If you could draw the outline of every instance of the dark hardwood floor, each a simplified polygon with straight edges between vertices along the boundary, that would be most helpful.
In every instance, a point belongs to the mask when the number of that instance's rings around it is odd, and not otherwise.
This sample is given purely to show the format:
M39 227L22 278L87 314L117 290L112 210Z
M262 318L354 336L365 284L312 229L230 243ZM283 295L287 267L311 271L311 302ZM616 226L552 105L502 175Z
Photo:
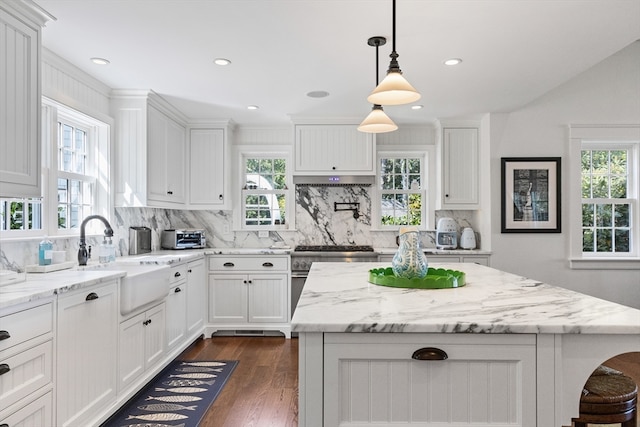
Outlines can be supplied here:
M200 427L298 427L298 340L279 337L217 337L199 340L182 354L181 358L185 360L239 360L238 365L220 394L201 422ZM640 353L636 352L618 356L609 360L604 364L624 372L640 384Z
M298 427L298 340L279 337L216 337L199 340L181 355L183 360L238 360L239 364L198 427Z

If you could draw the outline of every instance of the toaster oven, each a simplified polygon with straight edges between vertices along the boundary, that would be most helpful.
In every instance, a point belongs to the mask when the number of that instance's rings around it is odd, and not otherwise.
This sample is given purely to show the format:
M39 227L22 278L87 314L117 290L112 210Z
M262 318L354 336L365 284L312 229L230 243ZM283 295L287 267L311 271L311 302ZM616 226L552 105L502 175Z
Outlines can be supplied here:
M204 230L198 229L168 229L162 231L161 242L161 247L164 249L189 249L204 248L206 244L205 234Z

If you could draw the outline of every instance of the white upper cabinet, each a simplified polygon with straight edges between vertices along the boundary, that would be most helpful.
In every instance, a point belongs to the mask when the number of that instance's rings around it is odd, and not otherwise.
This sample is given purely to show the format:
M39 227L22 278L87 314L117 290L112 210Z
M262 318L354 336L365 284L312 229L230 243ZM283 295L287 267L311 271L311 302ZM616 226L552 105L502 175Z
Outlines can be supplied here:
M473 210L479 208L479 127L443 127L441 131L442 174L441 209L454 209Z
M17 1L0 2L0 32L2 39L0 46L0 109L0 184L0 197L41 197L41 151L40 146L41 86L40 82L41 28L50 17L42 10Z
M115 206L128 207L144 206L177 208L186 206L185 168L186 158L186 119L173 107L152 91L113 90L111 108L116 122L115 129Z
M375 174L375 141L372 134L359 132L356 125L295 125L295 159L294 174L301 175L331 175L335 174L366 175Z
M198 128L191 128L189 133L188 148L188 207L194 209L204 209L209 208L220 209L228 205L226 201L230 199L226 185L228 184L227 176L232 172L225 167L229 164L227 160L228 148L227 144L229 129L228 125L224 124L216 127Z

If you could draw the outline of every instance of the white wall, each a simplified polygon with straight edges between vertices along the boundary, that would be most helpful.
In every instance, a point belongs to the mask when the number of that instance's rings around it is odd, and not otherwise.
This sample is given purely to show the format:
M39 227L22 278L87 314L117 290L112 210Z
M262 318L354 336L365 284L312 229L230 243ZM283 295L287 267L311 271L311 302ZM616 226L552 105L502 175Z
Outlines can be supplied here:
M569 158L568 134L567 125L572 124L640 124L640 41L638 41L526 106L507 114L492 114L490 122L491 144L491 185L494 190L491 197L492 223L492 266L507 271L634 307L640 308L640 270L571 270L568 263L569 251L569 224L581 218L568 218L568 174L570 162L580 160ZM527 157L562 157L562 234L500 234L500 157Z

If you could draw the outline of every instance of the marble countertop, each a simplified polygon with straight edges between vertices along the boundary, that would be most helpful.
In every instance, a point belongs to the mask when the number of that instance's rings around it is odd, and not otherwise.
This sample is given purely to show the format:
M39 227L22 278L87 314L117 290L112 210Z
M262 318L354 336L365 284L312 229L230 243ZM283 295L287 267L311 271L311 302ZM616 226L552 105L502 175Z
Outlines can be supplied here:
M163 264L174 265L202 258L207 254L207 249L190 249L186 250L163 250L142 254L119 257L115 261L133 264Z
M90 261L86 267L76 265L75 268L47 273L27 273L25 281L0 287L0 309L53 296L59 294L86 287L110 280L116 279L126 276L126 271L106 270L107 265L110 269L114 264L101 264ZM116 257L116 263L129 264L175 265L205 257L204 250L174 251L164 250L144 254L120 257ZM105 269L99 268L105 265Z
M268 248L209 248L205 249L205 254L210 255L287 255L291 253L292 249L289 247L279 248L272 247Z
M125 271L102 270L76 270L72 269L40 274L35 273L26 275L26 280L22 282L6 286L0 287L0 309L37 300L51 297L55 295L79 289L122 277L126 275Z
M430 254L439 255L490 255L491 251L476 249L471 250L469 249L445 249L427 248L423 248L423 252L428 255ZM374 252L383 255L395 254L398 248L382 248L374 247Z
M490 333L611 334L640 334L640 310L635 309L477 264L467 263L454 264L434 263L429 266L463 271L466 275L466 287L434 290L391 288L368 283L368 270L379 267L378 263L314 263L311 269L292 321L292 332L389 332L412 333Z

